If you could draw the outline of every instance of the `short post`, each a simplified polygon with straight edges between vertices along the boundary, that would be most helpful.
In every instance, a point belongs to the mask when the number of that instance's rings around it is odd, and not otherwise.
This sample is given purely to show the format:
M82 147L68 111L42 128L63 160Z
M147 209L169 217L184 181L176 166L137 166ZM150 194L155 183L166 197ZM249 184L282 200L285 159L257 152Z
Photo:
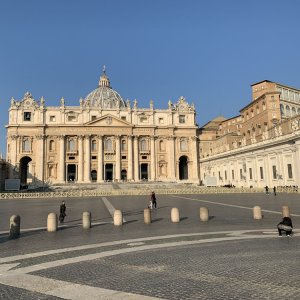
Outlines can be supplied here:
M262 219L262 215L261 208L260 206L254 206L253 211L253 218L257 220L261 220Z
M171 222L175 223L179 223L180 221L179 212L178 208L175 208L175 207L171 209Z
M282 206L282 216L285 217L290 217L290 211L288 206Z
M151 210L149 208L145 208L147 209L144 209L144 223L146 224L150 224L152 220L151 219Z
M117 226L122 226L123 224L123 219L121 210L115 210L114 215L114 225Z
M20 216L18 215L12 215L10 219L10 235L9 235L11 239L14 239L19 238L20 234Z
M200 220L206 222L209 220L209 213L208 208L204 207L200 207Z
M58 221L57 214L55 213L50 213L48 214L47 223L47 231L49 232L53 232L57 231Z
M82 221L83 229L90 229L91 227L91 212L83 212Z

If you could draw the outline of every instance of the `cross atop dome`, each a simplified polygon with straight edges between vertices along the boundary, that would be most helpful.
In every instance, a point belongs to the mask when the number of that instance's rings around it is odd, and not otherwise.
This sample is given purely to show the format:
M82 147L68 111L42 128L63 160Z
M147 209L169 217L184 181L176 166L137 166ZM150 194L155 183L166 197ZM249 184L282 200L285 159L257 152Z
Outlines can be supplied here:
M109 79L106 74L106 67L107 66L103 65L103 69L102 70L103 72L101 76L100 77L99 84L97 84L101 87L109 87L110 89L110 83Z

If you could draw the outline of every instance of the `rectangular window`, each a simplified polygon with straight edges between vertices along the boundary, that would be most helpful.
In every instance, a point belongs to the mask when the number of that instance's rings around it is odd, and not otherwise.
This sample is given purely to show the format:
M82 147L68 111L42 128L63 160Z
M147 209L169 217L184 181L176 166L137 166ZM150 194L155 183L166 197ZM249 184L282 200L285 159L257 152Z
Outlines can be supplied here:
M55 122L56 120L56 116L52 116L54 115L50 116L50 122Z
M164 119L163 118L159 118L159 124L164 124Z
M227 171L225 169L225 180L227 180Z
M147 156L142 156L142 159L147 159Z
M183 124L184 122L185 124L185 115L179 115L179 123Z
M276 165L273 165L272 167L273 175L273 179L277 179L277 174Z
M97 159L97 156L92 156L92 159L95 160Z
M263 168L264 167L260 167L260 178L261 180L264 179Z
M249 168L249 176L250 180L254 179L252 177L252 168Z
M240 169L240 179L243 179L243 171L244 170Z
M220 171L218 172L219 176L219 180L221 180L221 175Z
M91 119L92 121L96 120L97 116L93 115L92 114Z
M234 180L234 170L232 170L232 180Z
M126 116L121 116L121 120L126 121Z
M293 178L292 165L293 164L287 164L288 170L288 178L291 179Z
M23 119L25 121L31 121L31 112L24 112Z
M126 157L127 156L122 156L122 160L123 158L125 161Z

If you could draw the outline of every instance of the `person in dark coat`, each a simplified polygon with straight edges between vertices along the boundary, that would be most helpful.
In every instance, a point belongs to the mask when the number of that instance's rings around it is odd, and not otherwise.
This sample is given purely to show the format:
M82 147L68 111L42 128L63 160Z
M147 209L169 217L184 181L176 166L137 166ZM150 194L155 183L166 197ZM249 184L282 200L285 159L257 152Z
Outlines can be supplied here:
M275 197L276 195L276 187L274 185L273 190Z
M265 187L266 195L270 194L269 193L269 187L267 186Z
M64 201L63 200L60 206L60 214L59 218L61 224L62 223L64 222L64 219L66 215L66 206Z
M277 226L279 237L283 236L282 235L282 231L285 231L286 235L287 236L291 236L293 228L292 221L290 217L284 217L283 219Z
M155 192L153 191L150 196L151 202L152 202L152 206L153 208L157 208L157 204Z

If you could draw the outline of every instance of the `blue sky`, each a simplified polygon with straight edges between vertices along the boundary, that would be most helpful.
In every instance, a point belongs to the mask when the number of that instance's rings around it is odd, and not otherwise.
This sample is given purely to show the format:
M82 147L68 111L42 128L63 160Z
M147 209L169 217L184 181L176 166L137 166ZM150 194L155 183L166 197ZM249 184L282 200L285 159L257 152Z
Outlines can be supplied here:
M227 117L235 116L251 99L251 84L265 79L300 88L300 30L300 1L256 0L201 0L180 1L176 0L121 0L99 1L54 0L48 1L32 0L4 1L0 1L0 89L1 112L0 125L0 152L5 153L6 135L5 126L8 122L8 110L11 96L18 100L29 90L37 101L43 95L47 105L58 105L61 97L65 97L66 105L78 105L80 97L84 97L96 87L104 64L113 88L119 92L124 99L137 99L139 107L148 107L151 98L156 108L166 108L169 98L174 102L182 95L190 102L194 102L197 110L197 120L200 125L221 114Z

